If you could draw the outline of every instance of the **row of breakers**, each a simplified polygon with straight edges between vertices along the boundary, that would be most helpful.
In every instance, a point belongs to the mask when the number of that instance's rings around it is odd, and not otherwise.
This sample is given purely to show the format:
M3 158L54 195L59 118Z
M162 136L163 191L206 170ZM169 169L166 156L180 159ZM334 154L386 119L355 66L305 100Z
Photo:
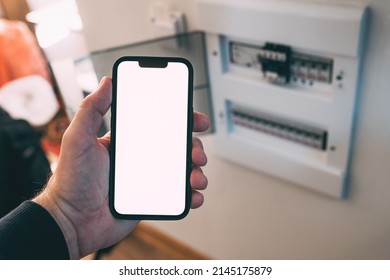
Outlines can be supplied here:
M253 114L234 109L231 112L232 121L234 125L245 127L250 129L268 134L291 141L320 150L326 150L327 142L327 131L315 128L304 125L300 125L278 118L274 118L270 116L264 115Z

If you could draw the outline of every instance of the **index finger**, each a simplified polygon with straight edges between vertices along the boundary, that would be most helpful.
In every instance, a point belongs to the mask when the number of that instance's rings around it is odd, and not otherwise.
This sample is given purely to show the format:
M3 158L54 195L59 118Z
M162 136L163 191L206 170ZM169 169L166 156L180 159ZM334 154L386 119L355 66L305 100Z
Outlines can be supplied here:
M204 114L199 112L194 112L193 117L194 117L193 124L193 132L203 132L205 131L209 128L210 124L209 118Z

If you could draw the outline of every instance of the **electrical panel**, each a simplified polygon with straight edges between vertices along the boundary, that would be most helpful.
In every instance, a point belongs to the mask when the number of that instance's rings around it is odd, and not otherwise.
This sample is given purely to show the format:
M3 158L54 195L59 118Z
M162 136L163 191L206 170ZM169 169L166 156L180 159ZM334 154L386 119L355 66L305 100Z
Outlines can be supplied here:
M366 7L353 7L290 1L223 0L198 0L199 21L202 29L206 32L206 41L214 116L215 122L214 149L217 154L226 159L272 175L316 191L338 198L345 197L347 188L355 112L358 95L359 67L363 48Z

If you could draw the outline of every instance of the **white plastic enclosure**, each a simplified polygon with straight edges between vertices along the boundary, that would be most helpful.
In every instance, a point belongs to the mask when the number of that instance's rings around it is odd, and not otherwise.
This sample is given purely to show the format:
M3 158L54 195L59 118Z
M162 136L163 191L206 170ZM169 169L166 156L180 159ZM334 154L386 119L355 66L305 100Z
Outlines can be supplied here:
M348 174L355 109L358 92L359 63L362 55L366 8L286 1L226 0L197 0L200 27L207 33L206 38L212 98L215 123L215 152L224 158L328 195L339 198L345 197L347 188Z

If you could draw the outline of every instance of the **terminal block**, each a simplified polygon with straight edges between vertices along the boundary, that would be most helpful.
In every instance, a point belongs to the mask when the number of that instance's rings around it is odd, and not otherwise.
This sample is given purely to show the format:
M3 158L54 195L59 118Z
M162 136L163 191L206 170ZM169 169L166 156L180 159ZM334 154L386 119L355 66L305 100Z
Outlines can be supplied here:
M332 59L304 54L294 53L291 62L291 81L297 83L305 83L312 84L316 82L328 84L332 84L333 63Z
M303 124L284 119L282 118L260 113L254 113L248 110L240 108L234 108L231 112L231 117L233 126L240 126L259 132L267 134L303 145L319 150L327 150L327 131L322 129L313 127Z
M290 47L281 45L268 43L264 47L231 41L229 45L230 53L230 62L235 65L263 72L264 77L270 82L280 84L285 84L289 83L301 86L311 87L315 84L332 84L333 66L333 59L330 58L293 51Z

